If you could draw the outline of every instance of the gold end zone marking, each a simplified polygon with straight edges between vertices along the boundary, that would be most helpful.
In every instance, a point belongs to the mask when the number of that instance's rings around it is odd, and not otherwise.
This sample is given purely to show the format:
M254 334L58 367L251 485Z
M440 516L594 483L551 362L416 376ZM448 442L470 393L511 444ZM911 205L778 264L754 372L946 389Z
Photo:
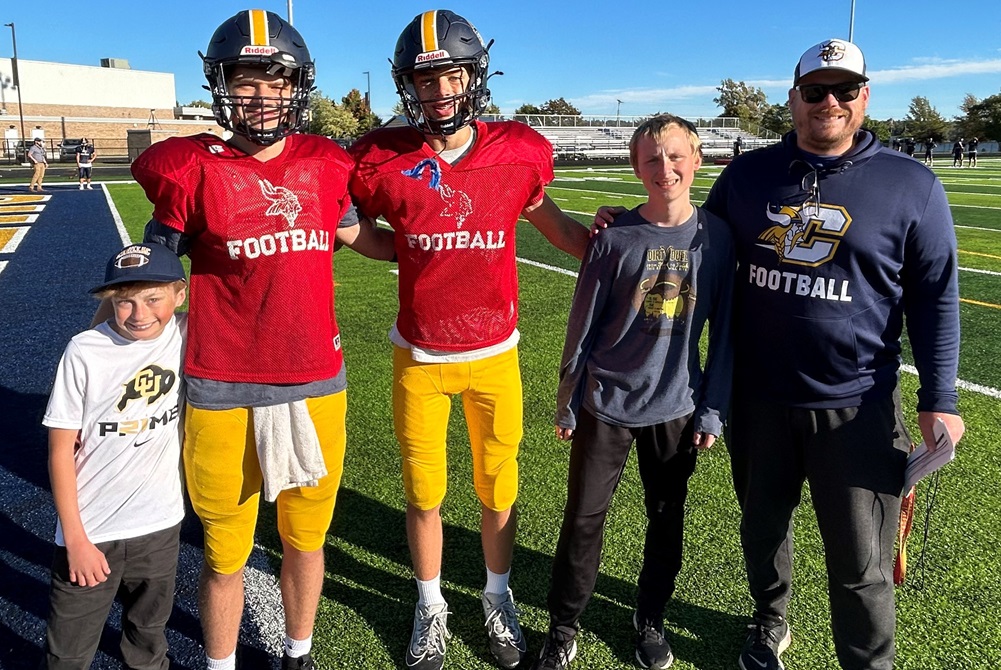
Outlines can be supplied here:
M39 213L43 211L46 205L28 204L4 204L0 203L0 215L20 213Z
M46 202L51 199L52 195L29 194L31 195L0 195L0 205L14 204L37 203Z
M0 228L0 253L14 253L25 236L31 227L26 227Z
M0 213L0 224L27 224L34 223L37 219L39 215L37 214L6 214ZM0 210L1 213L4 210Z

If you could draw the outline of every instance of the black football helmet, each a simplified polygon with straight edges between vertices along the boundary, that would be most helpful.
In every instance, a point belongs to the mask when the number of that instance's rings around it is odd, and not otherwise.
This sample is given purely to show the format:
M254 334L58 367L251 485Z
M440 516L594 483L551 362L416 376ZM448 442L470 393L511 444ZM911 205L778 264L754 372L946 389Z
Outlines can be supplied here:
M203 61L203 69L210 86L204 87L212 93L214 117L219 125L260 145L269 145L301 129L306 124L309 95L314 88L315 68L304 40L297 30L276 14L263 10L254 9L241 11L221 24L213 34L205 54L198 52ZM231 96L226 81L235 66L259 66L273 76L277 74L290 79L293 89L290 97ZM281 110L277 127L269 128L244 122L245 115L236 113L238 108L261 104Z
M475 27L464 18L448 10L431 10L416 16L404 30L398 40L392 65L392 75L409 123L423 132L438 135L451 135L467 125L484 111L490 102L490 92L487 87L489 59L488 51L493 42L485 44ZM413 81L415 70L462 66L469 70L469 83L464 93L424 102L453 101L456 114L443 122L425 118Z

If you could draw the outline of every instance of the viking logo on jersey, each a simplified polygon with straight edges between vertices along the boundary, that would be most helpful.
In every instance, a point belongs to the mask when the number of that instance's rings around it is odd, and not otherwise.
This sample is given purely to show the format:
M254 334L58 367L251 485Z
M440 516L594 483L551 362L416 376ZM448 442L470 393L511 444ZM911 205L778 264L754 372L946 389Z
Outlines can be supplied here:
M404 175L421 181L426 169L429 174L428 188L437 191L445 204L440 216L456 220L456 227L461 228L464 222L473 211L472 201L467 194L461 191L456 191L447 185L441 183L441 170L436 160L431 158L422 159L413 169L400 171Z
M116 407L119 411L123 411L131 400L147 399L147 406L165 395L172 389L177 380L177 373L171 370L165 370L156 365L151 364L137 373L135 377L126 384L122 395Z
M259 183L262 193L271 203L265 214L269 216L281 216L285 218L289 228L294 228L298 216L302 210L298 197L295 193L285 187L272 185L268 180L262 178Z
M843 207L823 204L809 206L780 206L777 213L772 213L772 207L766 205L766 217L776 224L765 230L758 238L766 243L757 246L774 249L781 262L812 267L817 267L832 259L852 220Z

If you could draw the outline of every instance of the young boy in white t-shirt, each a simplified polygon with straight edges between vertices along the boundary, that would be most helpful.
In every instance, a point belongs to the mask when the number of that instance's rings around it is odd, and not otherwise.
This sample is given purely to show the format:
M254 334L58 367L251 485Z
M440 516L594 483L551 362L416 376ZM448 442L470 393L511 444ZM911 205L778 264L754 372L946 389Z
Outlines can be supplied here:
M180 445L182 394L181 366L187 315L174 312L185 301L185 275L177 254L158 244L129 245L109 260L104 282L90 292L111 301L114 317L72 338L62 357L42 424L49 428L49 468L57 519L45 656L46 667L89 669L113 601L118 593L123 607L121 650L126 667L165 670L169 667L164 629L172 608L183 506L180 467Z

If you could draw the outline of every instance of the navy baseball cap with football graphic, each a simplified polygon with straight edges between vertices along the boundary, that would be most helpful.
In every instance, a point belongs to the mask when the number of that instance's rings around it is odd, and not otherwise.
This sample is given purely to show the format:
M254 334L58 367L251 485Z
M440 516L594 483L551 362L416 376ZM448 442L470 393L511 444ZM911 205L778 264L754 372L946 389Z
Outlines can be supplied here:
M104 282L90 290L91 294L128 282L160 282L167 283L186 279L183 267L178 255L165 246L154 243L129 244L108 261Z

